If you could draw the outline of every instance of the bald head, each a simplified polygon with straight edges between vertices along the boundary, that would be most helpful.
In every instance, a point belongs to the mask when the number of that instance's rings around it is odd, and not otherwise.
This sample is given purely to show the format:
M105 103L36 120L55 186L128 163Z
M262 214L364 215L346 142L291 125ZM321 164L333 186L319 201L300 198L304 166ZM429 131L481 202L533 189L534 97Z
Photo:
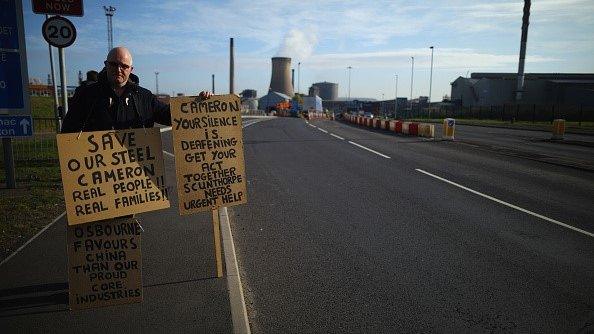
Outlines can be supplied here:
M128 80L130 74L132 70L132 56L128 49L124 47L114 47L108 54L105 63L107 71L107 76L110 83L114 88L119 87L125 86Z

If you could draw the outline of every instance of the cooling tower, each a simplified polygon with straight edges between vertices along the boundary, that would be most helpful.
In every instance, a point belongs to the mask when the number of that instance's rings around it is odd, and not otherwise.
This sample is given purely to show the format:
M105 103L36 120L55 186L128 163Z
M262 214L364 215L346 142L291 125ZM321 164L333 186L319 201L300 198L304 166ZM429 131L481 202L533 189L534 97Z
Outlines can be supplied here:
M272 72L270 86L270 90L276 92L282 93L290 97L294 97L294 92L293 87L291 83L291 58L285 57L272 57Z

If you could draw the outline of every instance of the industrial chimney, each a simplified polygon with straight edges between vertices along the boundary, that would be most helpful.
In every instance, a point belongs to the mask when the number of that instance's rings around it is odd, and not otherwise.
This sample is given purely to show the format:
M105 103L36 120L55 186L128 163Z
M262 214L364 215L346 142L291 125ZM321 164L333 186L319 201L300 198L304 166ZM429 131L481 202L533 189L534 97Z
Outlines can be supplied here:
M294 91L293 87L291 83L291 58L285 57L272 57L272 72L270 86L270 90L284 94L290 97L294 97Z

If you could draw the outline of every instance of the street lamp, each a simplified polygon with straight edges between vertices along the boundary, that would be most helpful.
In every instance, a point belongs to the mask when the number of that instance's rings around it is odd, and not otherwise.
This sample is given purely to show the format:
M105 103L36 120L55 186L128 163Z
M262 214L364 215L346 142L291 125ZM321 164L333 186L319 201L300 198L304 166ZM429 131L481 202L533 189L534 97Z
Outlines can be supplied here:
M300 94L300 68L301 62L298 62L298 86L297 93Z
M412 103L413 91L414 73L414 56L411 56L412 67L411 68L411 79L410 96L410 106L412 112Z
M432 80L433 62L433 58L434 46L430 46L431 52L431 62L430 79L429 95L428 99L429 107L430 107L431 100L432 84Z
M116 8L112 6L103 6L104 10L107 20L107 26L108 32L107 30L108 40L108 53L113 47L113 33L112 22L112 18L116 10Z
M394 113L394 117L396 120L397 108L397 96L398 78L398 74L395 74L395 102Z
M350 97L351 83L351 71L352 67L350 66L347 67L348 71L348 96L347 101L350 101Z

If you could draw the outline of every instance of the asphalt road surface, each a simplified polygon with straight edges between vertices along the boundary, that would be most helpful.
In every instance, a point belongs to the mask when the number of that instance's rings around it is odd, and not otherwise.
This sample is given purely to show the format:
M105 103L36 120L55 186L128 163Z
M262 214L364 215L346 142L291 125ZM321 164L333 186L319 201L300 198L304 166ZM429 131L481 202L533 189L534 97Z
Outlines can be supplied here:
M340 122L280 118L251 125L244 131L249 204L230 208L230 214L252 331L256 333L383 332L489 333L494 332L585 333L594 331L594 174L586 168L594 152L593 148L529 140L524 137L546 139L549 134L475 127L466 134L459 127L457 142L433 141L372 131ZM493 132L506 136L504 140L495 140Z

